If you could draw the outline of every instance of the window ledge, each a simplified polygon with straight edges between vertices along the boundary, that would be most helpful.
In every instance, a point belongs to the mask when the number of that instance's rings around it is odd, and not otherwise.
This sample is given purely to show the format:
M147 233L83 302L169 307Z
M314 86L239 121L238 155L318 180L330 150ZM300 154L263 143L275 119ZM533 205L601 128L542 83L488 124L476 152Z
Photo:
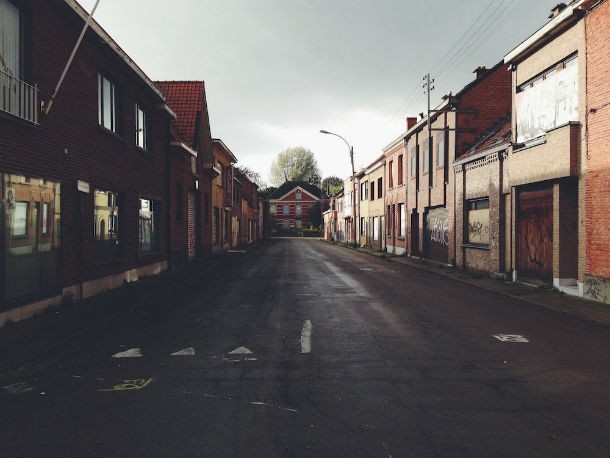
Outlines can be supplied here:
M100 131L121 142L124 143L124 139L117 133L99 124L98 123L98 127Z
M464 248L471 248L475 249L486 250L486 251L490 250L490 246L489 245L481 244L471 244L465 243L461 245Z

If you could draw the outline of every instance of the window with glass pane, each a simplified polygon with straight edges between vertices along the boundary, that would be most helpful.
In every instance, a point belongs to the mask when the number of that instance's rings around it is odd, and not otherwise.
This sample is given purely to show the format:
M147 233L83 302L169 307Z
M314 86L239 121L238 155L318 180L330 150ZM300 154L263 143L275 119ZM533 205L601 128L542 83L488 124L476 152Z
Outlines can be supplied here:
M398 185L402 185L403 183L403 156L402 154L398 156Z
M425 174L429 172L429 154L428 141L426 140L422 146L423 153L422 158L423 156L423 167L422 174Z
M136 145L145 150L150 152L148 125L148 114L140 104L136 104Z
M289 213L289 204L283 204L283 213L284 215L288 215Z
M101 261L113 259L120 255L120 241L119 220L120 202L118 193L110 191L96 189L94 192L94 223L95 253L96 259Z
M300 204L296 204L296 214L297 216L301 216L302 214L302 205Z
M437 166L440 167L444 166L445 160L445 136L444 132L442 132L438 134L437 139Z
M296 192L295 197L296 200L302 200L302 192Z
M0 208L2 225L0 225L0 240L3 240L4 255L2 264L3 274L0 279L0 298L10 299L42 292L50 292L59 288L60 206L60 184L49 180L10 174L0 174L3 186L3 204Z
M99 73L98 78L98 117L100 126L101 126L117 134L117 115L116 92L115 85L107 78Z
M19 82L14 78L21 79L21 46L20 13L18 8L8 0L0 0L0 106L0 110L19 116L20 110L18 92L18 88Z
M160 218L160 202L158 201L140 198L139 223L139 247L140 253L152 252L159 251L160 231L159 216Z
M418 150L417 146L413 146L411 149L411 164L410 168L411 170L410 176L413 178L417 176L417 158Z
M405 205L403 204L399 204L399 223L398 221L399 227L399 235L400 237L404 237L406 236L405 215Z

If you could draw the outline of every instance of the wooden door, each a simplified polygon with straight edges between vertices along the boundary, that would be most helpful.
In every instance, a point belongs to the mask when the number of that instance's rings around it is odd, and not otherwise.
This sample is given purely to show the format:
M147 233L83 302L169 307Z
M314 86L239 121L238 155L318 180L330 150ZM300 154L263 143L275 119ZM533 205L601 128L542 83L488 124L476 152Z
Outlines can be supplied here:
M538 191L524 192L519 195L519 211L518 215L519 239L518 267L520 275L532 277L547 281L552 281L553 271L553 198L552 189Z

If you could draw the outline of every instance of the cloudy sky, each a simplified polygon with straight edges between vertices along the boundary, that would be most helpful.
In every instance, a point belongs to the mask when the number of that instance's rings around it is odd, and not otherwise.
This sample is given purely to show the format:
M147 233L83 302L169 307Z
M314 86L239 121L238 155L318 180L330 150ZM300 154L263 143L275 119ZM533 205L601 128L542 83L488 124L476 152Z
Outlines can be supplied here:
M433 107L439 103L443 94L460 91L472 78L472 71L478 66L494 66L508 52L543 25L556 2L544 0L218 0L101 0L93 17L153 80L205 80L212 135L223 140L238 158L238 165L248 166L267 180L271 162L280 151L295 145L312 149L324 177L334 175L344 178L351 174L347 146L338 138L318 133L321 128L338 133L354 147L356 169L370 163L382 153L382 149L405 131L405 118L427 110L422 78L428 73L435 79L431 100ZM96 0L79 0L90 12Z

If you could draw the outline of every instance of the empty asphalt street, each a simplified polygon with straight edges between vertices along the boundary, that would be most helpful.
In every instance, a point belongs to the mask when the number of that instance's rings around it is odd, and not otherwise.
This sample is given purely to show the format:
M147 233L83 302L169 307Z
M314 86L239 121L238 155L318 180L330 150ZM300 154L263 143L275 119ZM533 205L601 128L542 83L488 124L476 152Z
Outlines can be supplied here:
M67 304L35 318L0 328L0 457L65 456L342 457L608 457L610 452L610 336L607 327L509 298L412 267L313 239L275 239L190 266L182 272L148 278L77 304Z

